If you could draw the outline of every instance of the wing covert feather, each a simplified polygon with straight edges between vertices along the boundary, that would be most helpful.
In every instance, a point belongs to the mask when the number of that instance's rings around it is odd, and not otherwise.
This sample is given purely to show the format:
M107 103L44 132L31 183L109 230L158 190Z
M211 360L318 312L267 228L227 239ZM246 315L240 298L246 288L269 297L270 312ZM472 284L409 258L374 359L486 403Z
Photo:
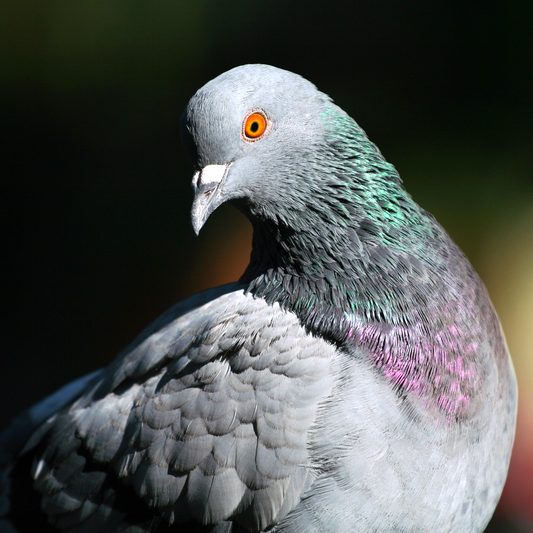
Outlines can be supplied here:
M307 436L319 403L331 389L331 363L334 347L307 334L294 316L238 290L222 295L173 319L166 317L161 328L145 335L107 369L98 386L59 415L50 429L34 472L37 488L43 495L44 507L55 523L69 529L90 521L105 532L127 518L128 511L109 504L121 486L137 496L141 506L156 513L164 523L195 521L209 526L229 519L258 531L271 525L295 505L308 482Z

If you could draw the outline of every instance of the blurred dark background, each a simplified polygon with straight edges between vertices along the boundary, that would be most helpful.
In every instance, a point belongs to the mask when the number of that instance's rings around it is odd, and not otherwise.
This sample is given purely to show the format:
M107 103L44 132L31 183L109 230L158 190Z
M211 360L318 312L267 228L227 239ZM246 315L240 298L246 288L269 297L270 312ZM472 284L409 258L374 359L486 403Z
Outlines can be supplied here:
M532 2L469 3L456 1L270 2L93 0L89 2L4 0L0 25L0 103L3 138L1 197L4 301L1 365L0 425L17 412L74 377L106 364L149 321L177 300L197 290L237 278L247 262L251 235L247 221L229 207L214 214L198 239L194 237L189 220L191 170L179 142L179 115L195 90L220 72L242 63L263 62L293 70L313 81L356 119L399 170L407 187L418 202L435 214L469 256L489 288L507 334L521 388L518 435L508 483L490 531L533 531L533 113Z

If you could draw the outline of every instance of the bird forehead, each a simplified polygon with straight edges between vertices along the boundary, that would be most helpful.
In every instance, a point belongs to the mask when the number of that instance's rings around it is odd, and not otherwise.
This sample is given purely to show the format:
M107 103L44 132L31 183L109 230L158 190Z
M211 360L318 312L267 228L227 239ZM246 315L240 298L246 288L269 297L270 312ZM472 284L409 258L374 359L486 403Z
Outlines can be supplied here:
M244 65L225 72L213 79L204 86L206 89L237 92L242 96L259 91L271 92L280 94L292 90L297 90L316 91L314 85L299 75L278 68L265 65Z
M280 112L286 114L296 110L301 102L309 102L319 94L314 85L300 76L287 71L266 65L245 65L233 69L222 74L205 84L191 100L190 105L192 113L197 110L214 118L242 120L242 115L254 109L266 108L272 113Z

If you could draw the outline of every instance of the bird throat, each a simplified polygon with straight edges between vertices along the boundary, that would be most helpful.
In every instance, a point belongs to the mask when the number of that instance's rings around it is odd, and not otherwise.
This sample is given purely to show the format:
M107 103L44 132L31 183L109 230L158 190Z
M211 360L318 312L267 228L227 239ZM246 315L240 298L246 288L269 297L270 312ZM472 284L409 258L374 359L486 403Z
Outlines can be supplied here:
M381 322L392 318L394 302L388 301L388 295L393 289L394 277L379 275L378 263L372 264L372 255L364 246L354 230L330 227L315 220L314 226L307 222L299 228L255 222L250 264L241 278L247 285L249 292L265 299L270 303L278 302L282 307L295 313L308 330L325 338L338 345L342 345L349 337L349 328L346 323L347 318L359 315ZM392 252L383 246L377 255L382 259Z

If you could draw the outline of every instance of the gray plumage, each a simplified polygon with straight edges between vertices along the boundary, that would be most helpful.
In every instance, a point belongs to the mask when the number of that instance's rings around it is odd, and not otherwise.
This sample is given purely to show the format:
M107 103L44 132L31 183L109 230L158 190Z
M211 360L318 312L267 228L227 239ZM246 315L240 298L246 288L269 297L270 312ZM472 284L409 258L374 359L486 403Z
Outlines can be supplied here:
M492 515L505 481L514 433L517 387L501 328L481 281L442 228L406 194L398 175L354 121L309 82L292 73L264 65L248 65L231 70L208 83L192 98L183 117L183 138L191 147L195 169L192 223L197 232L220 203L231 202L249 217L255 229L251 262L239 282L208 291L176 305L151 326L105 369L78 380L20 417L0 436L0 526L23 528L36 519L64 531L109 531L300 532L434 531L451 532L482 531ZM261 120L246 130L246 117L255 112L265 118L265 132L254 137ZM41 513L29 514L30 500L38 505Z

